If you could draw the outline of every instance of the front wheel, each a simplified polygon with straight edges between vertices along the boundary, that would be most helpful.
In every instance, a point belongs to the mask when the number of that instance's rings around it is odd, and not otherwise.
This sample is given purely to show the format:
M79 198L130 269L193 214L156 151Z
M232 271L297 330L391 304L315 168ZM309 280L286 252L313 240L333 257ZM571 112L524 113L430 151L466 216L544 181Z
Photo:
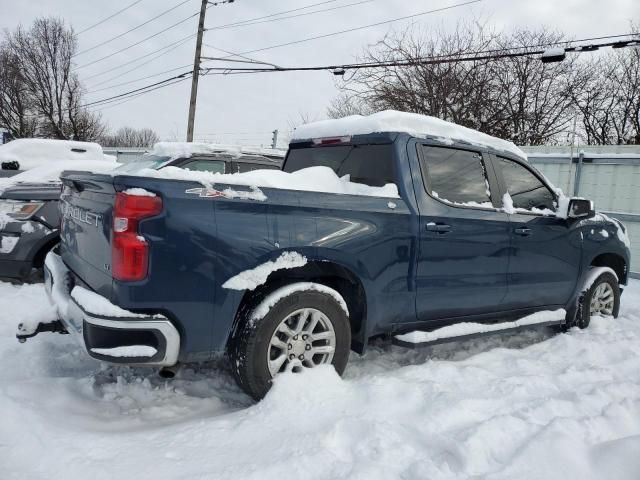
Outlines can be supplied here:
M343 374L349 355L351 338L349 320L344 302L338 293L328 287L317 284L303 284L298 291L290 285L267 296L263 302L241 319L230 345L230 356L236 378L241 387L253 398L260 399L268 392L273 378L280 373L289 371L294 373L323 364L331 364L339 374Z
M615 275L610 272L603 272L582 295L579 301L578 309L574 325L580 328L587 328L593 315L597 315L618 317L620 305L620 290L618 280Z

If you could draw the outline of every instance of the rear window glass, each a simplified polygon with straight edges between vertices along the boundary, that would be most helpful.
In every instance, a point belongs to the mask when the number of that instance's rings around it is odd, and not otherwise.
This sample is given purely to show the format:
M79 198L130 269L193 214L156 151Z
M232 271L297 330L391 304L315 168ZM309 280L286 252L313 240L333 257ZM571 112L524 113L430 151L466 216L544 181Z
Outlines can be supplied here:
M190 162L180 165L180 169L181 168L192 171L196 171L216 173L225 174L225 162L221 160L195 160Z
M170 161L170 157L166 156L144 155L138 160L122 165L115 170L122 173L135 173L147 168L156 170L159 169L165 165Z
M283 169L287 172L294 172L306 168L316 166L325 166L330 168L340 177L348 175L351 182L377 187L392 183L397 185L396 178L394 171L392 145L343 145L339 146L329 146L310 148L291 149Z
M279 170L280 168L276 165L252 163L236 162L235 165L235 173L242 173L257 170L262 170L266 169L273 170Z

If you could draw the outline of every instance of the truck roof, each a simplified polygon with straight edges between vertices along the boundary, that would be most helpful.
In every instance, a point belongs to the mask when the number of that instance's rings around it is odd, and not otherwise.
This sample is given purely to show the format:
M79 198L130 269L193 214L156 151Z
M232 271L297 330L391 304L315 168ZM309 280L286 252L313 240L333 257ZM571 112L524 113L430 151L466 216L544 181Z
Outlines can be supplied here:
M311 123L299 126L294 130L291 142L331 137L341 137L389 132L406 133L415 137L434 137L446 143L451 144L462 142L498 151L508 152L518 157L527 160L527 155L513 143L469 128L426 115L388 110L365 116L357 115Z
M148 153L152 155L169 157L173 159L190 157L194 155L215 154L224 153L238 158L244 155L254 155L258 156L284 158L286 152L282 150L258 147L250 147L235 145L229 145L210 143L188 142L159 142L154 145L152 150Z

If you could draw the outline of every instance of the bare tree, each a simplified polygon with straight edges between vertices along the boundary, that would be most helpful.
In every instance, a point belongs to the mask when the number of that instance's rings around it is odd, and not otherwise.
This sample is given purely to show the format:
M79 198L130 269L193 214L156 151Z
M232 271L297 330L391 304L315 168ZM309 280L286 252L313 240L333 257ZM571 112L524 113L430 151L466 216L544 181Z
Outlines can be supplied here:
M72 72L72 59L77 47L76 41L72 28L67 28L62 20L54 18L42 18L36 20L30 30L20 26L12 33L6 33L6 54L19 68L19 75L14 77L18 83L21 98L14 91L11 102L16 103L18 98L28 99L27 103L31 117L37 117L37 131L26 129L20 136L33 135L62 139L72 138L80 140L94 140L103 130L100 116L92 113L81 105L82 88L76 74Z
M34 136L37 128L37 121L35 116L31 99L24 83L18 61L5 45L0 45L0 127L5 128L13 138Z
M518 145L538 145L552 143L568 128L575 114L572 96L575 91L580 88L580 83L583 78L577 66L577 56L571 56L559 63L544 63L536 56L521 56L509 58L500 58L489 63L493 86L491 103L494 108L494 126L487 132L509 139ZM520 30L497 39L498 48L509 49L513 47L514 51L525 52L539 49L537 45L560 44L565 40L561 34L543 29L539 31Z
M116 147L150 147L154 144L159 141L159 137L154 130L147 128L137 129L130 127L121 127L112 135L103 135L100 140L100 143L105 146Z
M487 116L487 103L490 98L491 79L486 60L434 64L424 63L421 59L442 56L457 58L469 52L486 49L493 44L495 35L479 23L459 23L454 32L434 31L430 36L411 28L405 31L389 35L368 50L360 60L373 63L398 61L409 62L410 66L392 66L358 70L346 80L342 88L346 96L338 103L346 106L346 113L353 109L367 112L393 109L430 115L474 128L486 129L491 120ZM341 114L334 106L330 114Z
M626 49L588 62L576 55L569 55L560 63L543 63L537 55L504 58L490 53L496 51L525 53L539 50L540 46L554 44L561 46L568 40L559 33L544 29L535 31L519 30L509 34L495 34L480 22L461 23L450 33L439 31L423 32L410 28L403 32L389 35L372 47L368 48L359 60L365 62L403 64L356 70L339 85L341 92L327 109L328 116L335 118L358 113L369 113L386 109L392 109L430 115L510 140L521 145L537 145L559 142L577 114L583 117L585 133L590 143L640 143L639 123L640 95L640 52L636 49ZM472 56L477 52L489 52L486 59L460 62L455 59ZM444 58L455 61L441 63L424 60Z
M587 67L593 74L584 83L583 88L577 91L574 97L576 105L582 116L583 129L590 144L618 144L631 143L640 144L640 52L636 49L627 49L604 55L587 63Z

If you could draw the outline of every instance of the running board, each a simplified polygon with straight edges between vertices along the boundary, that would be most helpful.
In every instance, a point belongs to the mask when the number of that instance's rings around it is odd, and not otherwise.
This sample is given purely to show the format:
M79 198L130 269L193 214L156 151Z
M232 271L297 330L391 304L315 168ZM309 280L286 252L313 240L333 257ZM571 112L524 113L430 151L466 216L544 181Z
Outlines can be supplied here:
M515 321L489 324L483 323L471 323L467 322L450 325L431 331L414 331L394 336L392 340L393 344L404 347L414 349L457 341L463 341L499 333L520 331L526 329L563 325L566 321L566 312L563 308L555 311L543 311L532 314Z

